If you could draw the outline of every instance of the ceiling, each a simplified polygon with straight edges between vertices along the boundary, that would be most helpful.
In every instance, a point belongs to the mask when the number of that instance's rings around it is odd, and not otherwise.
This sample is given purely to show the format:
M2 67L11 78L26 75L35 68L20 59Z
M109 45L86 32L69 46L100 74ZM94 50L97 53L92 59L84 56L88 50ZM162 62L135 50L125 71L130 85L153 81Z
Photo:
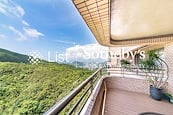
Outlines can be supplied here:
M173 34L173 22L172 24L173 19L173 15L169 15L173 13L173 0L112 0L111 5L111 38L115 40L122 40L131 39L154 36L162 35Z
M73 2L88 26L96 38L98 42L102 45L109 46L117 46L142 45L154 44L172 42L173 40L173 15L171 15L173 11L173 0L73 0Z

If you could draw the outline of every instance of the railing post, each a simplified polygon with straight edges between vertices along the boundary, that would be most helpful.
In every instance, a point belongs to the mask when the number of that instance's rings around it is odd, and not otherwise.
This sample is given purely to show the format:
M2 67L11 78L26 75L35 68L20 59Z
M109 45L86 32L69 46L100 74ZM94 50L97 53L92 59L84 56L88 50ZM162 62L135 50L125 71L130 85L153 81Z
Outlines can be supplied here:
M93 77L90 82L91 89L90 87L91 94L94 88L93 83Z
M101 78L102 74L102 72L103 68L101 64L99 66L99 78Z
M139 71L138 73L138 68L136 68L136 73L138 76Z
M99 78L101 78L103 73L102 74L103 68L100 68L99 74Z

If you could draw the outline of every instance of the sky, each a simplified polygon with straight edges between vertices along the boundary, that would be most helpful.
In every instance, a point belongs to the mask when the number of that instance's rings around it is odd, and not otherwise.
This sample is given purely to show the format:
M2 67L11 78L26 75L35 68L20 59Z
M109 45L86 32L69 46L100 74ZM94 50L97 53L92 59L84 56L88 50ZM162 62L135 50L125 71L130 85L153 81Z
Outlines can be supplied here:
M60 54L69 55L73 57L74 53L78 53L79 57L82 55L87 54L85 50L87 47L87 52L92 52L94 49L98 51L104 51L105 47L100 46L82 18L77 10L73 4L71 0L14 0L0 0L0 48L1 48L13 51L24 54L28 54L34 51L39 52L42 54L41 58L48 60L48 58L55 60L56 54Z

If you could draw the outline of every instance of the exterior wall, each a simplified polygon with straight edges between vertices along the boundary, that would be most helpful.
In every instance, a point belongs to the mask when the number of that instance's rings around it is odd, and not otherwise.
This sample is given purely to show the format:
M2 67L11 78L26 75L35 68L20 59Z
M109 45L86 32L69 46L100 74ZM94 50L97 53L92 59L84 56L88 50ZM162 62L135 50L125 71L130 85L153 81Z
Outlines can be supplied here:
M173 43L172 43L165 45L164 48L165 61L166 61L169 67L169 72L168 87L168 92L172 94L173 94Z
M115 88L123 90L135 92L140 93L149 94L149 86L150 86L148 82L149 81L147 81L143 79L130 78L116 77L109 77L105 78L105 79L107 87L108 88Z
M119 47L120 48L114 47L110 47L109 50L110 54L109 52L109 61L108 66L109 64L117 67L121 66L120 65L120 58L122 57L118 57L116 56L121 56L121 48Z

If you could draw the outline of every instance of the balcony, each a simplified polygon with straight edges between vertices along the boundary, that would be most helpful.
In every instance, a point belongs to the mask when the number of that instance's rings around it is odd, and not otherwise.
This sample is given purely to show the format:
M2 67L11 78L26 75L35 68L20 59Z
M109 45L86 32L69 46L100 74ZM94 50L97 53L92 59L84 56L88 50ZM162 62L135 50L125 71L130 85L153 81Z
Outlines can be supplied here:
M157 101L153 99L149 96L149 88L150 84L144 79L143 78L139 79L135 77L133 78L128 76L124 76L128 73L120 72L124 74L123 75L123 77L121 74L117 75L107 75L107 73L111 71L109 71L105 69L100 68L92 75L72 92L59 102L58 102L44 114L47 115L65 114L61 112L63 112L72 100L81 92L83 92L82 93L75 103L71 106L69 108L65 113L71 115L71 114L92 115L169 115L173 113L172 105L167 101L166 100L158 101ZM144 74L140 73L133 72L129 75L131 76L135 75L139 77L139 76Z
M162 2L153 1L151 2L143 0L141 1L130 1L104 0L73 0L73 2L82 17L100 44L105 46L109 46L110 48L115 47L117 52L117 47L139 45L143 49L147 51L162 48L164 48L165 59L170 69L167 73L170 77L167 84L172 94L173 91L173 79L171 76L173 75L172 70L173 72L172 63L173 65L172 56L173 41L172 26L171 20L173 17L166 16L172 12L172 8L170 4L173 4L173 2L162 1ZM146 77L145 73L141 72L139 68L132 68L136 71L129 71L123 68L108 69L105 73L105 69L99 69L85 81L73 91L63 99L57 103L45 113L46 115L65 114L98 115L171 115L173 112L172 105L165 100L157 101L151 98L149 94L149 90L150 84L146 81ZM77 97L75 104L69 104ZM157 73L152 73L151 71L152 75L158 74ZM154 7L157 10L153 10Z
M84 112L83 114L90 115L88 114L95 115L101 115L99 114L106 115L138 115L144 113L150 112L153 113L157 113L167 115L171 115L169 114L173 113L172 106L171 104L165 101L158 101L154 100L150 97L149 96L148 91L149 93L149 85L147 81L139 79L131 78L127 78L111 76L107 76L102 79L102 80L99 87L95 90L98 90L98 93L95 93L93 97L97 97L94 100L89 103L87 108ZM104 102L99 102L102 100Z

